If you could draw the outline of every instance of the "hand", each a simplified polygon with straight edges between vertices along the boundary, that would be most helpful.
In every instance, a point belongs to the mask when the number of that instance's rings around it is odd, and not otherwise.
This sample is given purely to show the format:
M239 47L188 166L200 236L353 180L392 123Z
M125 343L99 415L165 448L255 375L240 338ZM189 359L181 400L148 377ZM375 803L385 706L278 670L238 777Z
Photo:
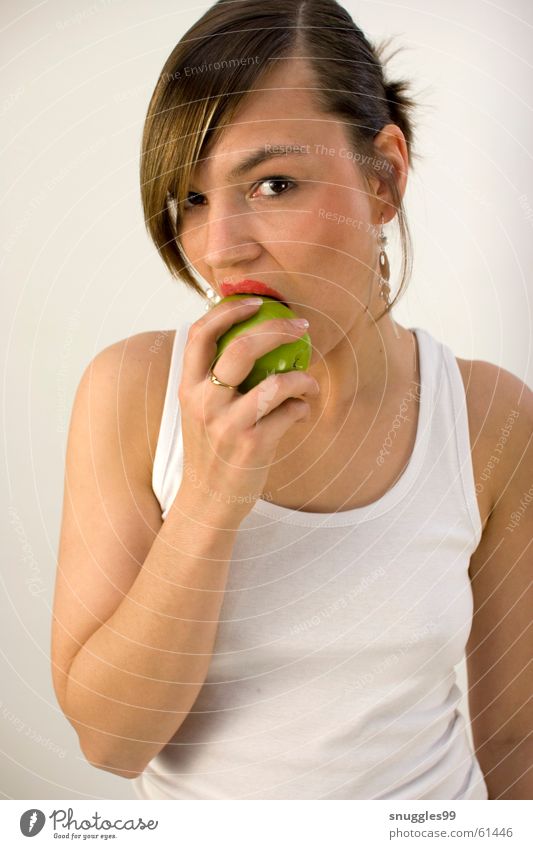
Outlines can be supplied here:
M271 374L243 396L235 389L218 386L210 381L209 372L217 354L217 341L232 325L253 315L260 305L247 305L241 300L218 304L190 327L184 354L179 396L184 451L183 480L180 489L197 498L198 491L227 505L241 521L261 495L280 440L292 425L307 418L310 411L309 403L300 396L318 395L319 387L313 376L302 370ZM216 363L216 377L232 386L238 386L250 372L256 360L267 352L306 333L308 328L295 325L294 320L276 319L262 322L236 337L223 351Z

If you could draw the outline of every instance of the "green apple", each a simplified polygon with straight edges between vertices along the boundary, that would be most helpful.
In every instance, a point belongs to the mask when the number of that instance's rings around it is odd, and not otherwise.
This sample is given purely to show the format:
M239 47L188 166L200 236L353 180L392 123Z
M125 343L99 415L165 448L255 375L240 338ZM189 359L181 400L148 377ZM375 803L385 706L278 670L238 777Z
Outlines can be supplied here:
M272 373L282 373L294 370L306 370L309 365L312 353L310 334L306 333L294 341L283 344L264 354L256 361L251 371L238 387L239 391L244 395ZM212 368L217 361L226 347L237 337L250 328L267 320L282 318L297 318L293 311L277 299L261 295L263 303L251 317L235 324L217 340L217 352ZM251 293L237 293L223 298L220 302L230 301L250 297Z

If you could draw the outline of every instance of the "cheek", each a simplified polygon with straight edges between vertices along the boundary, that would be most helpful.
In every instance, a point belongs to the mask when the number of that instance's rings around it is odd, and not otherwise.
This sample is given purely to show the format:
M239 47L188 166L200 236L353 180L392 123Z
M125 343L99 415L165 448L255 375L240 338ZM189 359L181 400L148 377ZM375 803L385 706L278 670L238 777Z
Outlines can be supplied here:
M201 232L200 228L186 227L182 227L178 235L177 241L178 247L181 247L189 259L193 262L197 261L201 252Z
M352 275L359 259L363 271L372 262L374 250L373 237L373 229L370 223L370 213L367 196L363 190L324 187L324 191L319 192L313 209L305 218L305 224L300 224L300 228L305 232L305 240L312 243L311 253L313 261L317 260L316 252L322 253L329 266L336 269L349 268Z
M352 303L351 293L356 293L360 297L368 282L368 278L375 263L377 255L374 243L375 239L369 231L366 223L346 213L347 220L351 217L353 221L340 219L335 221L321 219L312 230L308 227L304 238L310 244L302 253L302 270L310 269L313 274L322 276L324 280L325 304L330 298L339 305L340 310L347 302Z
M364 310L369 291L369 278L372 274L377 260L377 247L375 230L369 223L370 216L366 196L362 193L345 191L329 193L327 198L321 198L324 206L319 206L305 217L305 226L299 222L302 243L291 256L291 266L299 269L304 276L308 274L310 313L304 315L315 324L311 328L313 345L316 349L312 359L313 363L338 344Z

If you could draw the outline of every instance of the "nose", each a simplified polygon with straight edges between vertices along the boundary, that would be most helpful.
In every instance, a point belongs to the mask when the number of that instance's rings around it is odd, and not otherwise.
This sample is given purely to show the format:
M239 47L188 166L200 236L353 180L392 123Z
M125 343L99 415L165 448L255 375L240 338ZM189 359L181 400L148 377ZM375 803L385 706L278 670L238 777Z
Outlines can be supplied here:
M222 199L222 192L218 192L218 202L212 200L205 225L204 234L204 249L203 253L205 262L213 268L218 269L237 264L248 264L260 254L260 247L253 235L253 220L254 216L252 212L240 209Z

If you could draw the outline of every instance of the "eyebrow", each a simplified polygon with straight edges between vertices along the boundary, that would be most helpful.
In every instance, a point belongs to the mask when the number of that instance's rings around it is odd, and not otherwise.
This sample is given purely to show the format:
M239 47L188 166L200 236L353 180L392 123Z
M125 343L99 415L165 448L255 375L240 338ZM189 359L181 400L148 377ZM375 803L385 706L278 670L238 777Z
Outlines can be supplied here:
M309 144L297 145L293 144L268 144L263 147L259 147L232 169L227 176L228 182L231 182L244 174L269 159L279 159L280 157L304 155L309 154ZM272 150L265 150L266 147L275 148Z
M230 183L247 172L264 162L270 159L277 159L288 156L306 156L309 152L310 144L305 144L297 145L293 142L289 144L274 144L266 143L264 147L257 148L237 165L228 172L226 180ZM274 148L274 150L265 150L266 147Z
M232 182L245 173L263 162L271 159L295 155L307 155L309 152L309 145L279 144L269 144L255 150L228 173L227 177L230 182ZM273 150L267 150L266 147L273 148Z

